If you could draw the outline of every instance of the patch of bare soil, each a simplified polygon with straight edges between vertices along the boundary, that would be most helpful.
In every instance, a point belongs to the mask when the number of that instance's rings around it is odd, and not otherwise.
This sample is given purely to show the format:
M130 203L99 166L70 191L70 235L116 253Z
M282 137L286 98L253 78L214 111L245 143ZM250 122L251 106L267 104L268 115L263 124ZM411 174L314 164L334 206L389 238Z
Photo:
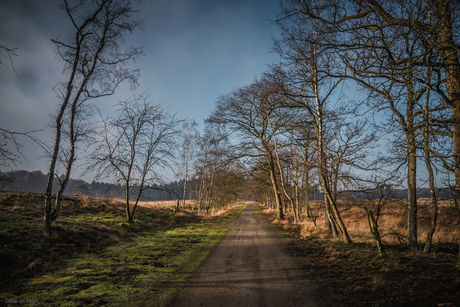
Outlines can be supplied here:
M334 306L319 291L311 277L305 272L299 259L286 254L287 241L285 236L261 217L255 214L254 205L250 205L234 223L218 246L211 255L206 264L201 267L194 277L180 293L172 306L296 306Z

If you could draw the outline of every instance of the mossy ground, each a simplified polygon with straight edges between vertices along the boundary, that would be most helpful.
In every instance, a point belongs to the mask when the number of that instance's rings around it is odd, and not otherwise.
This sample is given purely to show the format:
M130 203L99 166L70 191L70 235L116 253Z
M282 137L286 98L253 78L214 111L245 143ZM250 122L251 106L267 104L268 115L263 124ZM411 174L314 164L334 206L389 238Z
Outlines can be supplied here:
M233 217L242 211L243 207L232 209L217 217L207 218L186 212L175 214L169 209L138 208L135 223L126 223L126 218L108 206L97 209L78 198L65 197L61 215L51 231L47 233L43 230L42 215L44 196L39 193L0 193L0 247L0 298L3 305L8 298L12 302L39 300L37 306L98 306L102 305L127 306L167 306L184 284L206 259L213 248L220 240L228 228ZM92 200L96 205L103 200ZM112 203L115 207L121 204Z
M283 228L289 238L288 253L302 258L305 270L319 285L320 290L323 295L333 298L336 306L460 306L460 271L456 266L458 249L450 245L438 245L428 255L422 252L422 246L416 250L411 250L405 244L387 245L386 250L390 260L383 259L378 253L375 244L356 243L352 244L345 244L330 237L321 237L314 235L304 237L300 236L301 226L284 221L283 223L275 223L278 227ZM264 211L267 219L273 221L275 217L275 211ZM261 213L263 207L258 207Z

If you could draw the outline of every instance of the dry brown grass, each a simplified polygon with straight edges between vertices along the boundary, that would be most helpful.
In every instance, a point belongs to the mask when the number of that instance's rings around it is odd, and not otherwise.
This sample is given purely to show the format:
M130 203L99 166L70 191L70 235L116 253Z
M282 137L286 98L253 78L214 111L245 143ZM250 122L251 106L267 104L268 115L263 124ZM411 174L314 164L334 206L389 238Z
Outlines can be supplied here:
M103 204L108 204L112 206L103 206L107 210L113 210L115 206L121 214L125 211L125 200L121 198L103 199L105 198L91 198L87 196L79 196L75 197L79 201L82 208L93 207L97 207ZM186 200L184 212L178 212L177 215L181 215L189 213L192 213L199 216L208 217L214 217L219 216L231 209L251 202L240 202L231 204L224 208L211 208L211 209L208 215L203 208L201 214L197 214L196 200ZM159 201L139 201L137 206L158 210L169 210L173 211L177 203L177 200L163 200ZM133 209L134 202L131 202L131 209ZM180 208L182 208L182 201L180 204Z
M166 201L140 201L138 205L144 207L155 209L168 209L172 210L176 207L177 200L172 200ZM211 209L208 215L203 208L201 212L200 216L207 216L212 217L219 216L224 213L233 208L244 204L246 203L240 202L231 204L224 208L211 208ZM196 201L194 200L186 200L184 212L197 214ZM182 208L182 201L180 204L180 208ZM180 211L178 214L181 215Z
M164 200L162 201L141 201L137 204L140 206L150 208L168 208L172 209L176 206L177 200ZM194 207L196 201L192 200L186 200L186 210L188 210L193 207ZM181 201L180 206L182 206L182 202Z
M246 202L238 202L239 203L233 203L227 206L226 208L212 209L209 215L210 216L212 217L219 216L226 212L230 209L246 204ZM249 202L247 202L247 203L251 203Z
M385 243L390 244L399 243L398 236L405 237L407 229L407 211L403 203L394 203L386 205L381 212L379 222L379 229ZM364 202L346 208L345 204L339 204L341 212L341 216L353 241L357 243L372 243L374 240L370 233L368 222L363 208ZM436 231L433 237L433 243L459 243L460 233L458 225L459 221L459 217L455 210L448 201L441 201L439 205ZM418 241L421 243L425 242L427 233L430 225L431 213L431 209L429 205L429 200L420 200L418 212ZM305 237L313 234L323 238L329 234L324 229L324 209L322 208L319 212L316 227L310 218L302 218L302 222L298 223L301 228L301 235ZM269 211L269 208L263 211Z
M395 235L387 234L393 232L399 233L403 241L406 233L407 219L406 204L394 202L386 206L381 214L380 231L386 243L387 259L382 258L375 247L375 242L371 236L363 206L372 207L364 202L346 206L345 202L338 205L352 240L357 244L346 244L341 240L332 238L330 234L324 230L324 210L320 211L316 228L310 218L304 218L297 224L292 223L293 217L288 213L283 223L278 223L289 237L289 254L301 256L308 273L315 278L321 292L327 293L337 300L337 306L355 306L359 307L376 306L460 306L460 281L458 273L458 260L459 219L458 214L447 201L440 202L437 227L435 234L433 251L428 254L421 252L429 225L431 212L427 202L423 200L419 202L418 220L419 248L414 249L405 244L400 244ZM263 210L268 219L275 222L276 210Z

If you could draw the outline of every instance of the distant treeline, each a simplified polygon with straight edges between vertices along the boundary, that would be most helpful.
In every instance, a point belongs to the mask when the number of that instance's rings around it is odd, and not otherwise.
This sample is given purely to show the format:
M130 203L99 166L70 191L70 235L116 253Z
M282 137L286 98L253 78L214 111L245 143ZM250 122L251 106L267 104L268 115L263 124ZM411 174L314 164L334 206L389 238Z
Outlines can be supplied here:
M45 188L47 176L40 171L34 171L16 170L7 172L0 172L0 178L2 182L0 188L17 191L43 193ZM94 181L90 183L80 179L70 179L64 193L66 195L84 195L96 197L118 197L123 198L125 195L123 186L114 186L109 183ZM143 200L166 200L177 199L181 192L182 182L175 181L163 186L153 186L143 193ZM403 199L407 198L407 189L395 189L391 191L391 198L396 199ZM349 197L340 197L342 198L365 199L371 195L359 192L350 192ZM430 198L430 192L428 188L419 188L417 191L417 198ZM437 191L437 197L443 199L451 198L451 192L447 189L441 189ZM322 191L317 190L310 193L310 200L318 200L323 198ZM55 177L53 185L53 193L56 193L59 186L58 181ZM187 188L187 200L197 192ZM191 181L187 186L193 186Z
M1 186L2 189L27 192L43 193L45 189L47 179L47 175L39 171L14 170L7 172L0 172ZM65 195L84 195L98 197L118 197L122 198L125 196L123 187L119 186L114 186L109 183L94 181L90 183L80 179L70 179L64 192ZM181 192L181 182L174 181L163 186L152 186L143 193L143 200L166 200L177 199ZM57 193L59 185L55 177L53 184L53 193ZM190 195L190 190L187 189L187 196Z
M353 199L358 200L373 199L377 198L378 193L375 193L378 191L367 191L367 193L361 192L348 192L339 196L339 200L348 200ZM398 200L407 199L407 189L395 188L389 194L389 198ZM437 199L448 199L452 198L452 193L448 188L444 188L436 191ZM426 198L430 198L430 192L429 188L417 188L417 199ZM314 192L310 192L309 199L312 200L318 200L323 199L324 195L320 189L316 189ZM305 200L304 196L301 200Z
M407 189L396 188L392 190L389 194L389 198L394 199L407 199ZM363 199L376 198L379 193L372 193L372 190L367 193L359 192L350 192L350 198L359 199ZM452 198L451 190L444 188L436 191L437 199L447 199ZM429 188L417 188L417 199L424 198L430 198L430 192Z

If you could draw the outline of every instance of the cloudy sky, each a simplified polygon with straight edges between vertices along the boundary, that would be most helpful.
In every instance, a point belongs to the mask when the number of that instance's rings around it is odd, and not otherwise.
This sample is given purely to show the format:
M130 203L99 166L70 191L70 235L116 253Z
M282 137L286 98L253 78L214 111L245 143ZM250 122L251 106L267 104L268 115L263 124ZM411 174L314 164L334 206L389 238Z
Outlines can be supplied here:
M130 45L144 46L146 54L132 65L141 69L140 86L133 94L128 87L120 87L115 96L97 102L103 109L111 111L113 104L136 95L149 95L153 101L170 107L173 112L177 111L179 117L193 119L203 127L203 121L214 108L214 102L219 95L227 93L240 86L246 85L267 69L267 65L278 61L278 56L270 52L272 37L277 35L277 27L269 22L277 13L279 0L147 0L138 5L141 14L140 18L145 20L145 31L135 33L126 43ZM37 135L50 145L53 140L52 129L45 126L50 122L50 116L59 102L52 87L66 79L62 71L63 64L55 55L55 47L50 38L66 38L72 30L66 14L58 8L61 0L0 0L0 45L16 49L18 57L14 57L14 66L20 79L16 75L5 57L0 60L9 67L0 66L0 127L21 132L40 129L45 129ZM39 147L25 140L19 139L24 145L23 152L28 161L24 161L19 165L19 169L40 170L46 173L48 166ZM78 170L73 175L78 178Z

